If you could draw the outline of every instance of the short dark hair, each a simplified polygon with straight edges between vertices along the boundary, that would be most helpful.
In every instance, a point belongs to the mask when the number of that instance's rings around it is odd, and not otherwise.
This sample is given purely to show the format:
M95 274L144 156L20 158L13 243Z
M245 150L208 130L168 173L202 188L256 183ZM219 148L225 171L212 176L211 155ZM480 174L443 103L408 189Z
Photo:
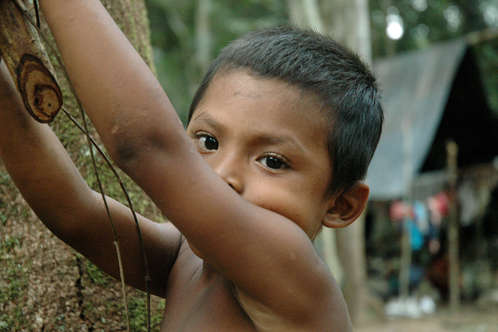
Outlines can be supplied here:
M290 27L278 27L250 33L234 41L224 48L209 68L193 98L188 117L189 121L214 76L221 71L240 69L247 69L258 77L278 79L316 95L323 104L331 123L328 135L328 149L332 164L332 182L330 186L331 193L349 189L356 181L364 179L370 162L379 140L382 128L383 114L379 94L374 76L356 55L329 38L314 32Z

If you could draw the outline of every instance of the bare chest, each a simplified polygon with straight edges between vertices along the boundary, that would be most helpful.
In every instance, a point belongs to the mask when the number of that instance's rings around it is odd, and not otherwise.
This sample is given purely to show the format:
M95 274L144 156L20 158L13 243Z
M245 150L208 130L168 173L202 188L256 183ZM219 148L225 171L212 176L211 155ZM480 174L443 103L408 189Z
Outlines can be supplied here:
M220 276L215 275L207 277L201 273L197 273L192 275L182 274L175 276L175 280L171 280L171 285L166 302L166 307L163 320L161 327L161 331L166 332L172 331L176 332L213 331L239 331L243 332L248 331L256 331L254 326L233 296L233 291L231 285Z

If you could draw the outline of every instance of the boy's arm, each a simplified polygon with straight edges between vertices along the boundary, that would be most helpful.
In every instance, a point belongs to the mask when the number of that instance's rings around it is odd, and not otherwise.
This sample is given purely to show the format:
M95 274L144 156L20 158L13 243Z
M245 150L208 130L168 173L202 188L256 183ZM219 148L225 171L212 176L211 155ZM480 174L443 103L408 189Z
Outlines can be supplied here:
M26 200L39 217L53 233L86 256L108 273L119 279L119 274L112 233L100 195L92 191L84 181L61 144L47 125L37 123L28 115L11 79L4 62L0 60L0 156L12 178ZM174 261L179 242L179 232L170 225L154 223L143 217L139 217L151 270L153 293L163 296L169 271ZM126 281L135 287L144 288L144 277L142 257L139 248L134 221L129 210L117 202L109 199L110 210L119 235Z
M308 323L333 311L342 311L342 303L334 288L327 269L317 256L307 235L296 225L282 216L249 203L242 198L208 167L187 136L172 106L155 78L97 0L43 0L41 4L60 50L71 79L82 102L113 159L139 184L209 263L216 267L244 293L281 317L305 328Z

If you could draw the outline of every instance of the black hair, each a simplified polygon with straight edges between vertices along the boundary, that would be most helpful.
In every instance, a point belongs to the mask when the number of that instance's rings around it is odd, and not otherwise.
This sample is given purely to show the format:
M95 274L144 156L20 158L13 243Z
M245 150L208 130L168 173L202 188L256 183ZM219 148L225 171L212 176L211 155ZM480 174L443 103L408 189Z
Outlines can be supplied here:
M278 79L316 95L321 101L331 123L328 135L328 149L332 164L332 182L330 186L331 193L349 189L356 181L364 179L370 162L379 140L382 128L383 114L379 94L374 76L356 55L329 38L314 32L290 27L278 27L250 33L234 41L224 48L208 69L193 99L189 112L188 122L215 75L220 72L246 68L250 73L260 77Z

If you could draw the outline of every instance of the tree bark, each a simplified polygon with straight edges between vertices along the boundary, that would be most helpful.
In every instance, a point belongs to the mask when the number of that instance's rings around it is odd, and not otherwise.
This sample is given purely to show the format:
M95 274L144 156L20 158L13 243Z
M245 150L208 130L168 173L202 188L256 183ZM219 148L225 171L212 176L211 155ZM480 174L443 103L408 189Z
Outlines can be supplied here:
M0 322L12 330L51 330L64 329L68 331L93 330L123 330L125 323L121 306L119 282L113 281L66 246L39 223L33 221L28 212L29 208L19 199L14 202L8 202L6 209L2 206L0 217L7 211L9 219L1 218L0 231L2 238L20 237L22 239L15 251L4 260L0 260ZM36 29L26 23L23 29L29 32L21 35L19 28L23 26L23 15L16 15L14 23L18 27L8 32L7 21L2 15L0 26L0 52L13 69L18 67L24 53L34 54L56 79L63 96L64 108L75 116L79 116L75 100L54 53L54 41L46 24L41 16L41 30L46 39L37 37ZM149 28L144 0L102 0L102 2L139 53L154 72ZM51 125L91 187L95 185L86 139L64 115L59 114ZM99 157L98 166L108 194L123 200L119 187ZM156 211L142 193L140 189L126 181L127 187L132 197L138 202L140 212L151 215ZM131 312L132 325L143 330L145 309L139 310L140 314ZM6 196L19 197L13 185L2 182L2 196L0 200L5 197L5 187L9 192ZM33 1L23 0L15 0L25 6L34 22ZM12 9L13 0L0 0L0 11L3 15L7 7ZM131 302L138 303L143 302L142 295L138 297L138 292L131 292ZM25 283L31 287L17 287L14 296L12 292L14 285ZM26 63L41 72L40 63ZM9 34L19 39L14 44L11 38L1 38ZM5 173L0 168L0 176L3 182ZM5 294L11 294L7 301L3 303ZM9 266L23 266L14 271ZM49 90L48 96L55 95Z

